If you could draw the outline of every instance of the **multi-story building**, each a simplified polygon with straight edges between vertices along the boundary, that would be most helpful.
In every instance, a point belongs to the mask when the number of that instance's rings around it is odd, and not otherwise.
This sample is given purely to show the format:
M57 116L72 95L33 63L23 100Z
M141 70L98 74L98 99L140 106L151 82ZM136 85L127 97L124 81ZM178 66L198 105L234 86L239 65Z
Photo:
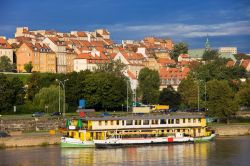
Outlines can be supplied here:
M43 43L45 43L56 53L57 61L57 73L66 73L67 71L67 64L66 59L67 61L66 54L67 54L66 47L67 46L65 42L65 41L60 40L58 37L46 37L43 41Z
M219 53L226 53L237 54L237 47L221 47L218 49Z
M17 61L17 71L20 72L25 72L24 66L30 62L32 63L33 67L32 71L43 72L48 72L55 73L56 71L56 54L52 51L48 45L37 43L33 44L31 43L25 42L17 49L16 53Z
M190 70L189 68L184 67L182 68L161 68L159 72L161 82L160 89L167 88L167 86L171 85L176 91L182 79L186 78L187 75Z
M11 46L7 41L5 37L0 37L0 57L3 56L7 56L10 60L12 64L13 62L13 50Z

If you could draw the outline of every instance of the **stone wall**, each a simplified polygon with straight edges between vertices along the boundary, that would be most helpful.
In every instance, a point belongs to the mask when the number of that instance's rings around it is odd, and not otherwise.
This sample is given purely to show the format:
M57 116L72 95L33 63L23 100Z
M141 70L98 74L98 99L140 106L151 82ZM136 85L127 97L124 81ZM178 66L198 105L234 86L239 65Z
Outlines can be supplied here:
M9 120L1 119L0 122L0 130L5 131L35 131L48 130L57 129L60 127L64 127L65 125L65 120L60 118L30 118L28 119L7 119Z
M232 136L249 135L250 133L250 124L248 125L235 125L229 124L231 125L224 125L214 126L210 127L214 130L215 130L216 134L218 134L220 136Z

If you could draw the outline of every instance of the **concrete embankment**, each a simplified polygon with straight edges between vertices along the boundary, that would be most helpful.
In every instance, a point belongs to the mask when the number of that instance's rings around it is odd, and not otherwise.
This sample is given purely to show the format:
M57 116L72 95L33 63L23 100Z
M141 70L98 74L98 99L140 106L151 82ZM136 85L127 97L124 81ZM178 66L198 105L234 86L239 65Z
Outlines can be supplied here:
M7 137L3 138L0 138L0 148L15 147L33 146L43 146L59 144L61 135L59 134L54 135L50 135L47 133L31 133L27 134L23 134L16 136Z
M212 129L215 130L216 134L218 134L220 136L237 136L246 135L250 135L250 124L248 125L239 124L239 125L234 124L231 124L227 125L219 125L211 126Z
M65 119L61 118L50 118L43 117L39 118L35 118L17 119L1 119L0 122L0 130L5 131L20 131L24 132L39 131L43 131L54 130L65 126Z

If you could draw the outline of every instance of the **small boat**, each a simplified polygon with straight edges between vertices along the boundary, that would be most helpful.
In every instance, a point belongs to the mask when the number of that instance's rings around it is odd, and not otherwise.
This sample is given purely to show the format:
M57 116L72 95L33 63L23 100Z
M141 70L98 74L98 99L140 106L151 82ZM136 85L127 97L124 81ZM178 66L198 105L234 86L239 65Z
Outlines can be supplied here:
M73 148L74 147L80 148L95 147L95 145L93 141L82 141L79 139L65 137L61 137L61 147Z
M213 140L216 136L215 134L212 134L209 136L198 137L194 138L194 142L205 142Z

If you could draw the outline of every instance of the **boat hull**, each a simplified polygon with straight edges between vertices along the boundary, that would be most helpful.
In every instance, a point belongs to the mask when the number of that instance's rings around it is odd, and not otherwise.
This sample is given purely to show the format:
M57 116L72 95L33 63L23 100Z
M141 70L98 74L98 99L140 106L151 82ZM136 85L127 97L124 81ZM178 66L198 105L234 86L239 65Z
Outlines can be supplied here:
M194 138L194 142L206 142L210 141L214 139L216 135L214 134L212 134L209 136L197 138Z
M95 147L95 145L93 141L82 141L78 139L69 138L65 137L62 137L61 140L61 147L66 148L90 148Z
M101 148L110 147L127 146L131 146L146 145L153 144L151 145L160 144L178 143L190 142L194 142L194 141L192 137L174 138L169 138L165 137L167 138L158 138L140 139L116 139L98 140L94 140L95 146Z

